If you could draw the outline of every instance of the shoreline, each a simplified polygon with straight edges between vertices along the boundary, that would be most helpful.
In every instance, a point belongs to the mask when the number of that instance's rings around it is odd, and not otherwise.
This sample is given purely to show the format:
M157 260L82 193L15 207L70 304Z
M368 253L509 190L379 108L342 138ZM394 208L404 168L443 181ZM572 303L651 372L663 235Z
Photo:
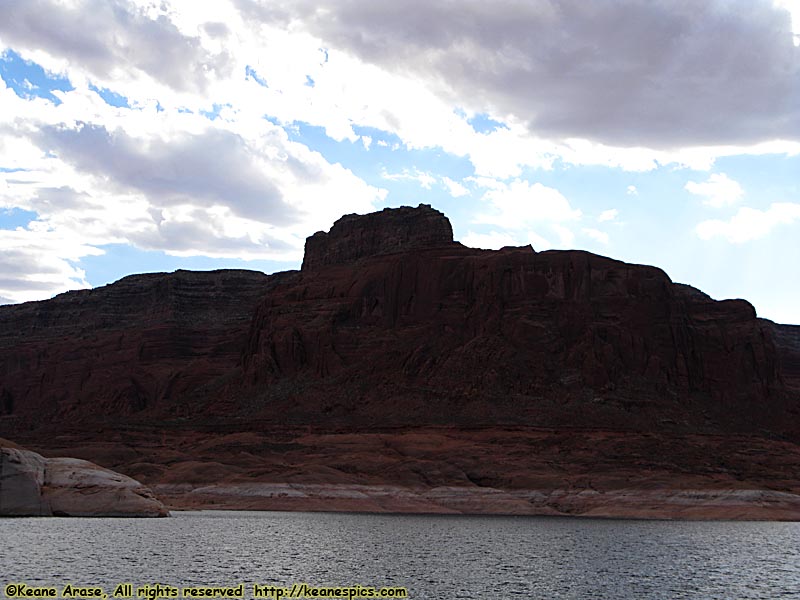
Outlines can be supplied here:
M800 521L800 494L761 489L622 489L601 491L595 490L511 490L449 486L427 488L381 485L335 484L249 483L230 483L195 486L188 484L157 484L152 486L153 491L172 510L245 510L301 512L337 512L378 514L548 516L621 519L683 520Z

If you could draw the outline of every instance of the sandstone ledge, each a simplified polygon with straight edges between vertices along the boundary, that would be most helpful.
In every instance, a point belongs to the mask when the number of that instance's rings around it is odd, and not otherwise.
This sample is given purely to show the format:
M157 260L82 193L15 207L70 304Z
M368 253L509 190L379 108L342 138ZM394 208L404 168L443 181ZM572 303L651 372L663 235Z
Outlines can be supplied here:
M800 495L772 490L756 489L751 490L735 489L702 490L676 489L647 490L630 488L606 491L588 490L504 490L495 488L448 486L425 488L384 485L258 483L236 483L195 486L187 484L161 484L153 487L172 509L311 511L428 514L461 514L567 516L605 518L677 520L759 520L800 521Z
M52 516L161 517L169 515L168 511L149 489L134 479L99 466L88 461L71 458L47 458L0 439L0 516Z

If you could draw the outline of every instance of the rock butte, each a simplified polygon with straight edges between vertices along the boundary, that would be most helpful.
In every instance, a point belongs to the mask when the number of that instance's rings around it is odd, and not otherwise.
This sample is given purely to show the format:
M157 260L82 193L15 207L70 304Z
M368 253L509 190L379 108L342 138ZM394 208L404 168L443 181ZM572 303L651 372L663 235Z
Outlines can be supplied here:
M715 301L696 289L672 282L660 268L625 263L580 251L535 252L531 247L478 250L453 242L450 221L428 205L339 218L330 231L308 237L302 270L271 274L235 270L134 275L102 288L66 293L47 301L0 307L0 433L47 455L62 454L91 460L141 480L174 507L550 514L622 517L800 519L800 328L759 319L746 300Z

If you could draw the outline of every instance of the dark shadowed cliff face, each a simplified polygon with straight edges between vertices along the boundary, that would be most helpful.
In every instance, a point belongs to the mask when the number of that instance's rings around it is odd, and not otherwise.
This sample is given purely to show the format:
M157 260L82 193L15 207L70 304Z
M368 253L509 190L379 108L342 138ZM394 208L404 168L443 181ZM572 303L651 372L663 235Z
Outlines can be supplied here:
M422 248L452 244L453 234L450 222L442 213L433 209L428 205L420 204L417 208L403 207L396 209L385 209L381 212L364 215L351 214L344 216L335 222L329 233L318 232L307 239L302 271L311 271L331 265L347 263L365 257L398 252L408 252Z
M786 390L794 394L796 398L800 398L800 325L789 325L771 324L772 334L777 352L779 369L783 386Z
M800 350L798 328L758 320L751 305L741 300L715 301L689 286L673 284L664 272L654 267L627 264L580 251L535 252L529 246L484 252L453 242L451 225L442 213L422 205L340 218L329 231L309 237L302 271L268 275L246 271L187 272L131 276L105 288L67 293L50 300L0 308L0 414L4 423L81 422L112 419L171 418L257 419L265 423L326 426L495 425L694 431L796 433Z
M110 417L118 419L156 407L179 406L205 385L234 375L254 307L280 275L269 277L257 272L231 270L202 273L179 271L172 274L132 275L103 288L66 293L47 301L0 307L0 415L16 417L38 425L54 420L75 424Z
M788 420L797 398L787 394L780 368L791 369L791 360L778 360L772 324L755 318L751 304L740 300L716 302L686 286L674 285L660 269L627 264L579 251L536 253L529 247L482 252L443 240L436 246L392 254L351 256L350 261L320 269L305 269L289 284L277 287L263 301L256 312L244 358L245 375L255 388L264 390L264 417L275 407L289 421L404 425L432 423L486 426L499 423L553 427L604 427L646 429L753 431L763 428L786 432L794 426Z
M454 485L461 491L444 504L452 509L469 490L491 493L464 510L503 512L512 508L491 499L492 489L562 490L514 500L514 513L679 516L687 498L672 495L673 508L659 512L661 490L722 490L735 509L709 508L693 495L697 516L773 518L770 506L755 490L795 494L779 518L800 518L800 328L757 319L752 306L744 300L715 301L692 287L672 283L663 271L576 251L535 252L529 247L476 251L453 241L451 226L442 213L422 205L339 219L330 231L309 237L302 270L271 275L245 271L186 272L132 276L100 289L64 294L47 301L0 307L0 436L23 442L36 450L86 458L156 486L181 506L288 508L281 485L400 485L422 490ZM357 494L339 506L307 488L306 508L376 508ZM630 489L647 490L654 509L618 508ZM418 510L439 510L435 496L414 499ZM383 509L412 509L396 498ZM589 490L594 508L587 506L580 490Z

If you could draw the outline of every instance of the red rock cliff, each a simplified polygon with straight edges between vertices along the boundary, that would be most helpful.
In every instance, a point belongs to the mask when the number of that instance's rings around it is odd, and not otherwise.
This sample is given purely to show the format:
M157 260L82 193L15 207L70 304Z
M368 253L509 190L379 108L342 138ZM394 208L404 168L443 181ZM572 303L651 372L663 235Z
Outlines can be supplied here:
M800 420L800 328L759 320L746 300L716 301L688 286L673 283L663 271L577 251L536 252L529 247L482 251L453 242L449 221L426 205L340 219L329 232L309 237L303 270L269 275L245 271L186 272L132 276L102 288L65 294L48 301L0 307L0 437L11 437L41 452L88 459L151 484L179 506L385 510L447 510L619 516L687 516L727 518L800 518ZM345 485L326 496L326 485Z
M306 240L304 260L302 266L302 271L310 271L330 265L346 263L360 259L389 253L406 252L428 247L445 245L453 242L453 234L450 222L442 213L433 209L429 205L421 204L416 208L404 207L396 209L385 209L381 212L365 215L347 214L335 222L329 233L318 232Z
M324 269L308 269L267 295L256 311L243 361L248 382L263 391L264 415L275 409L287 422L322 422L403 425L430 423L486 426L499 423L553 427L599 427L725 431L790 430L798 395L789 393L785 384L795 359L778 358L772 324L756 318L753 306L742 300L715 301L688 286L676 285L658 268L627 264L576 250L535 253L530 247L481 252L442 240L437 245L406 252L339 259ZM338 247L336 226L325 238L329 246Z
M256 303L279 277L254 272L229 270L200 273L185 271L130 276L106 287L62 294L50 300L0 307L0 421L5 414L7 424L23 421L31 426L65 419L69 423L124 417L158 407L184 412L199 410L193 403L209 400L208 392L198 397L195 392L211 382L230 377L234 373Z
M553 427L605 427L651 431L764 432L796 436L800 346L796 329L757 319L752 306L743 300L715 301L691 287L675 284L658 268L628 264L580 251L535 252L527 247L482 252L453 242L449 220L426 204L340 218L329 231L309 237L302 271L268 275L245 271L187 272L131 276L105 288L64 294L49 301L0 307L0 429L13 436L15 427L35 427L45 423L161 418L258 419L265 423L330 426L400 426L430 424L485 426L500 424Z

